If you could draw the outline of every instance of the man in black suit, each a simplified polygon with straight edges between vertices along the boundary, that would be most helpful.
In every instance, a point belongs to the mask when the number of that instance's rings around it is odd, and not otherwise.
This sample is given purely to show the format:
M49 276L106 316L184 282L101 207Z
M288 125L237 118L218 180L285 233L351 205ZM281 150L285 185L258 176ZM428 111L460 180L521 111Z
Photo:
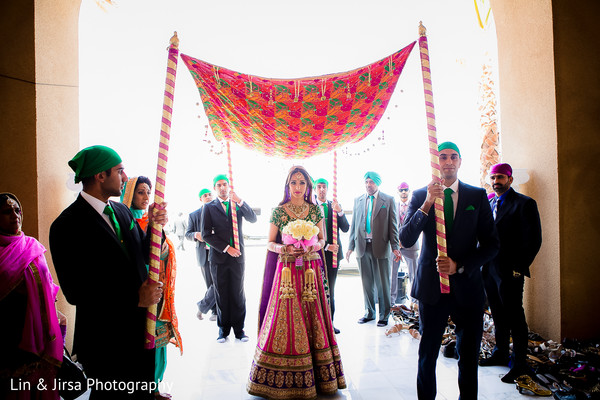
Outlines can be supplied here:
M334 297L339 261L343 259L343 253L339 231L348 232L349 228L349 223L342 209L337 200L333 201L327 201L328 181L322 178L315 181L316 187L317 200L325 219L325 228L324 237L326 244L324 248L325 260L327 268L327 276L329 288L331 317L333 322L335 308L335 302ZM337 220L337 244L333 245L333 216L335 212ZM333 254L337 252L337 260L335 265L333 265ZM334 327L334 333L339 334L340 330Z
M205 188L199 192L199 196L202 206L198 209L190 214L185 235L187 239L196 242L196 252L198 265L201 267L202 273L207 289L203 298L197 304L198 307L197 318L203 320L203 314L207 314L210 309L212 312L209 319L214 322L217 318L217 309L213 282L210 271L209 254L209 247L203 239L201 233L201 218L203 206L213 200L211 191Z
M480 360L480 366L509 365L509 345L511 333L513 340L513 365L510 371L500 379L504 382L513 383L518 376L531 372L527 365L528 328L523 307L524 276L530 276L530 267L542 244L541 224L536 201L529 197L516 192L511 186L513 179L511 165L502 162L491 167L489 175L495 195L490 201L500 242L500 250L496 257L486 264L482 270L485 288L494 321L496 345L490 358Z
M485 191L458 181L457 176L462 161L458 147L453 142L444 142L438 146L440 164L443 180L436 178L425 188L415 191L412 197L405 223L400 230L400 242L407 247L412 246L423 232L422 248L415 279L412 285L411 295L419 300L420 331L422 336L420 341L417 380L418 399L436 399L436 362L449 315L456 326L458 361L458 382L461 400L477 399L478 382L477 373L479 353L483 327L484 290L481 274L481 267L498 253L499 243L490 208ZM436 198L444 199L447 257L437 256L436 225L433 205ZM439 272L449 275L450 293L441 294Z
M201 233L202 237L210 246L209 256L212 279L216 290L217 316L217 323L219 330L218 343L224 343L232 328L236 338L244 342L249 341L243 330L246 312L244 286L244 246L242 230L242 224L243 218L252 223L256 222L257 218L251 207L234 192L230 191L229 180L226 175L219 175L214 178L213 183L218 198L204 205L202 212L202 226ZM236 209L238 228L239 249L234 247L232 218L232 209Z
M149 283L146 266L149 256L149 239L133 217L129 209L119 202L108 201L111 196L119 196L127 179L121 159L115 151L105 146L94 146L81 150L68 164L75 172L75 182L83 181L83 189L77 198L53 223L50 230L50 247L55 268L64 294L68 302L76 306L75 334L73 351L83 365L88 377L94 380L90 399L152 398L152 391L137 389L132 394L117 385L126 385L130 382L154 383L154 350L144 350L147 307L158 303L162 295L161 283ZM161 205L152 204L149 213L150 223L155 222L164 225L167 221L166 209Z

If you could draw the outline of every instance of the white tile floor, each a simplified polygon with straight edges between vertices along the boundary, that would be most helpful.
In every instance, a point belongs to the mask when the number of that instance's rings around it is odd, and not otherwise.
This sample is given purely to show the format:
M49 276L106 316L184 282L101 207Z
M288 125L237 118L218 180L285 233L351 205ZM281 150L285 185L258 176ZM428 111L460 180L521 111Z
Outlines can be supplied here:
M196 301L203 295L205 288L199 268L196 264L194 249L190 242L186 242L186 252L178 251L176 305L184 347L183 355L173 346L169 344L168 365L164 382L175 400L222 400L259 399L246 393L245 386L256 342L257 314L264 264L265 246L247 246L246 277L245 282L247 302L246 332L250 337L250 341L245 343L229 338L226 343L220 344L216 342L218 331L215 323L206 319L199 321L196 317ZM323 396L321 398L363 400L392 398L397 399L416 399L417 340L411 337L406 331L389 337L384 334L386 328L377 327L374 322L360 325L355 321L363 315L363 298L359 276L339 275L336 287L336 305L335 326L341 330L338 339L348 387L334 396ZM516 399L522 397L516 390L514 385L502 383L498 378L509 370L503 367L479 368L479 399ZM438 399L458 399L456 360L440 356L437 369L438 385Z

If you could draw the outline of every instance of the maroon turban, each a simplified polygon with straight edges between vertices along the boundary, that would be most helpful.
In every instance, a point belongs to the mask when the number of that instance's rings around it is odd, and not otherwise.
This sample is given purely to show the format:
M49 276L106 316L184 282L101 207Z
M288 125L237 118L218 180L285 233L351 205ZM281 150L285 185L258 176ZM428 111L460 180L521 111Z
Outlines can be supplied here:
M506 163L500 163L492 166L489 173L490 175L497 174L502 174L507 176L510 177L512 176L512 169L510 165Z

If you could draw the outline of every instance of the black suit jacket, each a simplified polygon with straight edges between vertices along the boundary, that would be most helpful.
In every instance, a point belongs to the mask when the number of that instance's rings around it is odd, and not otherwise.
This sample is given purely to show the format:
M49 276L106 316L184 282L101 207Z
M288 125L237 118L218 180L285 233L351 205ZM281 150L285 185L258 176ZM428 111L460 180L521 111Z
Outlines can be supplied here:
M333 210L332 203L331 201L327 201L328 215L327 219L325 222L325 227L328 239L325 244L333 244L333 215L335 214L337 217L337 223L338 227L337 234L337 243L339 247L337 256L338 262L344 258L341 240L339 231L348 232L350 226L345 214L339 217L338 213ZM333 259L331 251L325 251L325 254L327 266L332 267L332 261Z
M459 182L458 201L452 230L447 239L448 256L456 262L458 268L464 267L463 273L457 273L450 276L450 291L459 304L466 306L470 305L478 306L484 303L484 290L480 267L496 255L499 249L499 242L487 196L484 190ZM417 209L422 206L427 194L427 187L414 191L405 221L400 231L400 241L407 247L413 246L423 231L422 247L415 279L413 281L411 296L428 304L436 304L440 298L440 286L436 263L437 249L434 205L426 215Z
M197 240L194 236L195 231L201 233L202 225L201 223L202 219L202 212L203 206L198 209L190 214L188 220L187 229L185 235L187 239L196 242L196 253L198 265L203 266L208 266L208 257L206 249L206 242Z
M497 278L503 278L512 277L512 272L515 271L530 277L530 266L535 258L541 246L542 240L542 235L540 219L536 201L529 197L516 192L511 187L506 194L497 212L495 223L500 241L500 251L492 261L486 265Z
M138 307L139 298L138 293L140 287L147 278L146 266L149 256L149 241L127 207L120 203L110 201L121 229L126 251L122 248L116 235L105 221L80 194L75 202L62 212L52 224L50 230L50 250L60 286L68 302L76 307L74 350L82 364L89 360L96 364L105 362L114 363L114 356L122 357L133 368L143 368L135 364L140 360L130 358L139 356L143 352L146 309ZM110 356L105 352L110 349Z
M230 205L227 216L218 198L203 206L201 221L202 228L201 233L204 240L210 245L209 257L210 263L224 263L233 258L223 250L230 244L230 241L233 237L233 228L231 218L232 206ZM257 216L245 200L242 206L237 206L238 231L241 256L234 258L238 263L243 263L245 254L244 249L243 232L242 227L244 219L252 223L257 220Z

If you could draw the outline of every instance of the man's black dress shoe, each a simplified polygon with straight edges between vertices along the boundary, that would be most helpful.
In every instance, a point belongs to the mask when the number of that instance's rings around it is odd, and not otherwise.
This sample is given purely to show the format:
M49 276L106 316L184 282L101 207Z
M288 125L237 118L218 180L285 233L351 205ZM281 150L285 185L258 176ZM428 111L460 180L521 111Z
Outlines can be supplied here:
M377 322L377 326L380 327L387 326L388 322L387 320L380 320Z
M363 324L367 322L372 321L375 319L373 318L369 318L364 317L360 318L357 322L360 324Z
M496 353L493 353L490 357L482 359L479 360L479 365L484 367L491 366L508 366L509 362L509 357L505 357L500 355Z
M333 329L335 334L339 334L340 332L340 330L335 327Z

